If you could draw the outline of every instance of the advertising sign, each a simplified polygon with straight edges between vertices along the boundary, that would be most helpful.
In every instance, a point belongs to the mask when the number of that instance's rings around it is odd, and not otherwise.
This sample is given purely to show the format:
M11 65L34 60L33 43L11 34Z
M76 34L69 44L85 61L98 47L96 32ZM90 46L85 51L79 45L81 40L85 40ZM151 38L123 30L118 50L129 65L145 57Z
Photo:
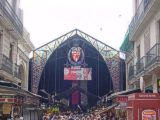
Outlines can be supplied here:
M11 104L3 104L3 114L10 114L11 112L12 107Z
M91 74L92 76L92 68L80 68L74 67L66 68L65 66L64 71L64 80L91 80L92 78Z
M142 113L142 120L156 120L156 112L153 110L144 110Z

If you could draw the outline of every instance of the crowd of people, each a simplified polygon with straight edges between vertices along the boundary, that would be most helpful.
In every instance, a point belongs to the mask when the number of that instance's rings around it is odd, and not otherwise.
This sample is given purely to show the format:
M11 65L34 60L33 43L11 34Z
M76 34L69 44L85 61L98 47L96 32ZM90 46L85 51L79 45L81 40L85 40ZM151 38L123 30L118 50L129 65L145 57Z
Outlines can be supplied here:
M50 113L45 112L43 116L43 119L41 120L127 120L126 117L126 116L125 112L121 112L121 113L119 112L118 114L116 113L114 108L109 110L108 109L108 108L104 106L100 106L102 107L99 107L91 111L87 112L83 113L85 112L71 111L67 111L51 112L53 113L49 112Z

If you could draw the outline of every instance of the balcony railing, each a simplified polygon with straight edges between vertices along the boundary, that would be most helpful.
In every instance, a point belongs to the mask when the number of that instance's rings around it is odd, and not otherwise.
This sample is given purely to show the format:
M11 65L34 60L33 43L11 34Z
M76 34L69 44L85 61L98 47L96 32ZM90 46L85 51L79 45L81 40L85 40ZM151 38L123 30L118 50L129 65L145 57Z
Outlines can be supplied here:
M135 77L136 73L135 75L136 67L134 66L130 66L129 69L129 73L128 74L129 80L130 80Z
M8 0L0 0L0 9L2 12L2 14L6 16L10 21L16 29L22 36L23 33L23 24L22 23L15 12L11 6L7 1Z
M6 56L2 54L0 56L1 56L1 60L0 64L1 68L0 69L12 75L17 78L20 78L19 71L19 66L15 64L13 64L13 62Z
M136 74L138 74L145 70L145 56L141 58L137 61L136 66Z
M146 70L153 65L153 64L158 63L160 62L160 43L158 43L154 45L146 54L146 55L139 59L136 64L135 67L133 66L130 67L128 73L129 80L134 77L135 77L140 73L145 72L145 70Z
M154 63L158 55L158 53L157 53L159 48L159 44L157 44L153 46L146 54L146 63L145 67L147 67L151 65L153 63Z
M158 62L160 59L159 60L160 56L160 43L155 44L147 53L146 56L146 65L145 66L146 68L150 66L156 62Z
M159 64L160 62L160 43L158 43L156 44L147 52L145 56L144 56L138 60L135 66L131 66L129 69L128 74L129 81L130 79L131 81L134 76L136 78L139 73L146 72L146 70L151 69L149 68L156 64Z
M129 38L133 38L132 37L140 23L141 23L145 15L146 14L149 7L149 5L150 5L152 0L142 0L142 1L139 6L134 17L133 18L129 26Z

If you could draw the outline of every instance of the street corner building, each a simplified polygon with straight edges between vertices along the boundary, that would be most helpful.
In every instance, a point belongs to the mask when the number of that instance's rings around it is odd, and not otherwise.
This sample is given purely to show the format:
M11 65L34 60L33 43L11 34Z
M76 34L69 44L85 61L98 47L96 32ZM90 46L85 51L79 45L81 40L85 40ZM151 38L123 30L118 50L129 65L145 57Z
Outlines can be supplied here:
M36 95L28 91L28 80L29 58L29 53L35 48L30 40L29 34L23 25L23 13L21 9L19 7L20 0L0 0L0 119L3 119L19 117L23 116L25 119L30 120L25 117L25 116L29 116L27 108L31 106L29 105L35 106L38 104L33 102L40 98Z

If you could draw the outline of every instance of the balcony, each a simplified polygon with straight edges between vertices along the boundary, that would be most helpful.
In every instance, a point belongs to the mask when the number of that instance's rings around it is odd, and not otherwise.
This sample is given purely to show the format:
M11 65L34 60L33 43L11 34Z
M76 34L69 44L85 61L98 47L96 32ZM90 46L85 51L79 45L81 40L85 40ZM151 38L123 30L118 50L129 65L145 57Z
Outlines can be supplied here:
M17 78L19 79L20 78L19 71L19 66L15 64L13 64L13 63L9 58L2 54L0 56L1 56L0 61L0 70L5 71L5 72L10 74L11 75L12 75Z
M0 21L2 21L2 22L6 27L6 28L13 36L19 40L23 40L19 42L26 44L29 48L30 50L34 49L34 47L31 41L30 40L30 36L27 30L23 27L23 23L21 21L18 17L17 15L11 6L7 1L8 0L0 0Z
M136 40L136 35L137 37L139 33L140 34L142 30L146 25L150 18L154 15L155 15L155 12L159 9L160 1L158 0L142 0L142 1L139 6L134 17L133 17L131 22L129 26L129 40L132 41Z
M155 71L159 71L160 69L159 65L160 67L160 43L158 43L154 45L146 54L146 55L141 58L137 61L135 65L129 67L128 74L128 79L130 82L134 82L135 79L132 78L138 78L140 74L147 75L151 73L149 72Z
M153 70L156 71L154 70L159 70L160 68L159 69L160 63L160 43L158 43L154 45L146 54L146 55L141 58L137 61L135 66L132 66L129 68L128 75L129 80L132 80L132 78L135 78L139 76L139 74L148 74L148 72Z
M136 74L138 74L145 70L145 59L146 57L145 56L141 58L137 61L136 66Z
M145 67L148 68L157 63L160 62L160 43L155 44L147 53L146 56L146 62Z
M23 24L22 23L15 12L11 6L7 1L8 0L0 0L0 16L4 16L5 17L11 22L14 27L18 32L21 36L23 33Z
M130 66L129 69L128 76L129 80L133 80L131 79L134 78L136 74L135 75L136 71L136 66L132 65L134 66Z

